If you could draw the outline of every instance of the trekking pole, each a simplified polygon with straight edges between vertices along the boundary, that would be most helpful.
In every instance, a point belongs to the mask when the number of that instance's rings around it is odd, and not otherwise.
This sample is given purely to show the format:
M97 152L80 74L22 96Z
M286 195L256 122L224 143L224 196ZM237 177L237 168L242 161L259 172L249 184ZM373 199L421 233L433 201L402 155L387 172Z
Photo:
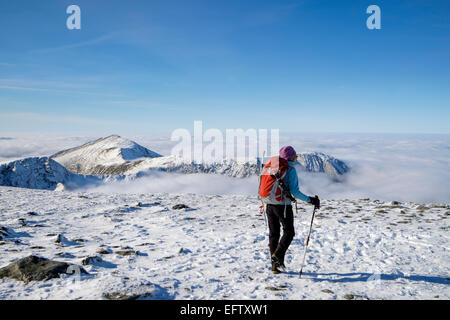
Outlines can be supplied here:
M260 214L264 214L264 218L266 227L268 227L268 225L266 213L266 208L263 202L261 202L260 210ZM264 167L266 165L264 164L265 150L264 150L262 155L261 162L261 170L260 168L261 172ZM261 184L261 181L260 182Z
M264 219L266 227L268 227L268 225L265 207L264 203L262 201L260 208L260 214L263 214L264 215Z
M303 258L300 271L299 274L299 278L301 278L302 273L305 260L307 249L309 243L312 227L315 214L316 208L316 206L315 205L313 212L310 227L309 231L305 244L305 246Z

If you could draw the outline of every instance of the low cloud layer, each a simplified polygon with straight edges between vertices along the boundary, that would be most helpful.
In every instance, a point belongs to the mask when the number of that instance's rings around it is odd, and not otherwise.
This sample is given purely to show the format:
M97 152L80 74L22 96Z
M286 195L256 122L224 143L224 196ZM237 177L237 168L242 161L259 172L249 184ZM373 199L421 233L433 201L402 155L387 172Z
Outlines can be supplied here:
M49 156L59 151L81 145L82 144L94 139L90 137L55 136L51 135L37 134L32 136L28 135L17 136L9 135L0 137L0 163L3 163L28 157Z
M389 201L393 200L404 201L449 203L450 195L450 136L384 135L299 135L280 138L282 145L292 145L299 152L321 151L345 161L352 169L339 184L323 174L299 172L301 191L308 195L317 195L325 199L353 199L368 198ZM215 176L203 174L187 175L160 174L130 182L118 182L98 188L99 191L116 192L162 192L218 194L239 194L256 195L258 186L258 178L236 179L223 176ZM150 140L146 145L152 145Z
M450 195L450 135L326 135L309 135L285 135L279 138L282 145L292 145L298 152L321 151L344 161L351 166L351 171L343 182L336 183L324 175L299 172L301 190L308 195L318 194L321 198L344 199L352 199L367 198L385 200L449 203ZM238 194L257 195L258 178L236 179L224 176L201 174L186 175L162 173L157 174L131 181L110 182L106 185L90 189L90 191L144 193L152 192L222 194ZM62 149L79 145L95 138L81 137L62 138L42 137L14 137L3 135L12 139L0 139L0 161L28 156L49 155ZM142 137L128 137L150 149L163 154L168 154L173 143L167 139L158 139Z

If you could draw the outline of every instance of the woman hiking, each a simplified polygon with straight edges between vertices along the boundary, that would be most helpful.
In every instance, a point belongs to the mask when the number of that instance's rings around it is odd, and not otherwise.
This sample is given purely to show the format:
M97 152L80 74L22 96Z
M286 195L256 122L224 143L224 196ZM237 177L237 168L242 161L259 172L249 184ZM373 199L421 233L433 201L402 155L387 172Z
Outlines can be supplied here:
M279 156L273 157L266 163L262 171L261 175L259 195L261 199L266 205L266 212L269 229L269 247L271 256L272 268L272 272L276 274L280 273L279 268L285 268L284 261L286 252L295 235L292 203L299 199L313 205L317 208L321 207L319 197L308 197L299 190L297 173L293 165L297 160L297 154L293 147L289 146L285 146L280 151ZM281 225L283 229L283 234L280 240L280 229Z

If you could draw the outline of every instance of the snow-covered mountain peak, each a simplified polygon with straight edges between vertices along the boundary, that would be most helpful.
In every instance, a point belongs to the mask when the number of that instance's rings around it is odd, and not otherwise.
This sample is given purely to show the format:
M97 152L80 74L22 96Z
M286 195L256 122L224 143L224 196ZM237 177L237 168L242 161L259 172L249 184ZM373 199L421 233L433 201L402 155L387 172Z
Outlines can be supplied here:
M110 135L110 136L93 141L80 146L59 152L50 157L55 160L72 172L82 174L110 174L115 173L117 167L128 166L133 162L140 161L140 159L160 157L161 155L146 148L129 139L123 138L117 135ZM110 172L111 167L116 168Z

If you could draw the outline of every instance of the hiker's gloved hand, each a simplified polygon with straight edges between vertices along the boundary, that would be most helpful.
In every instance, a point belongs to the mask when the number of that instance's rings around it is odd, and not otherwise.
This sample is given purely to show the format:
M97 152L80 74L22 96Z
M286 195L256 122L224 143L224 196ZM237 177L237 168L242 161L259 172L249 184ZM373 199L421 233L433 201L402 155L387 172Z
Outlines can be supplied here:
M320 201L317 195L313 197L312 196L308 197L310 198L310 202L309 203L313 205L316 209L320 209Z

